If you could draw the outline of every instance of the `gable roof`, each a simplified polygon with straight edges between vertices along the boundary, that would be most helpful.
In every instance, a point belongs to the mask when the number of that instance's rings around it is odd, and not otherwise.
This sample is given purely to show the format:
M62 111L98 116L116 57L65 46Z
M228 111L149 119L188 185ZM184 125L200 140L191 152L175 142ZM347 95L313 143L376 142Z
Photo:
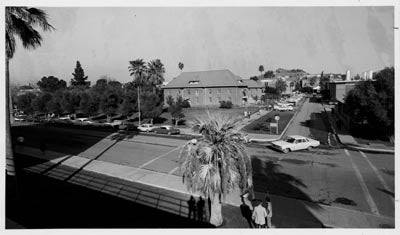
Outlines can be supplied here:
M238 76L234 75L231 71L226 69L226 70L199 71L195 72L183 72L177 77L173 80L168 83L164 88L168 89L169 88L187 88L194 87L192 88L205 87L232 87L245 86L244 84L239 82L238 80L242 80Z

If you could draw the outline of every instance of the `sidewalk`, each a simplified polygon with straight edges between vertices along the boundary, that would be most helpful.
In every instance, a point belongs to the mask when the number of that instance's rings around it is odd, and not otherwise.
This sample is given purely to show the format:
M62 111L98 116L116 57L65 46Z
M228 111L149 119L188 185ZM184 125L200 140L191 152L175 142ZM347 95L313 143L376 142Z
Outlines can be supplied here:
M371 147L366 145L362 145L358 143L352 135L343 127L342 128L339 134L338 129L334 120L334 118L331 113L331 108L323 106L324 110L328 117L331 128L333 130L334 134L337 138L338 142L350 149L353 149L362 151L366 151L382 153L389 153L394 154L394 147L393 149L389 148L382 149L382 148Z
M154 208L187 217L187 201L191 195L183 184L180 176L173 175L100 161L48 151L44 154L37 149L24 146L23 148L17 147L15 152L37 158L47 160L42 163L26 167L27 171L80 185ZM372 214L298 200L274 195L270 195L274 210L274 215L272 221L273 225L278 228L330 227L351 228L378 228L382 226L394 226L394 218L379 217ZM241 203L240 192L237 190L228 195L223 205L223 212L225 220L224 228L248 228L247 221L243 218L239 207ZM256 198L265 199L265 193L255 192Z

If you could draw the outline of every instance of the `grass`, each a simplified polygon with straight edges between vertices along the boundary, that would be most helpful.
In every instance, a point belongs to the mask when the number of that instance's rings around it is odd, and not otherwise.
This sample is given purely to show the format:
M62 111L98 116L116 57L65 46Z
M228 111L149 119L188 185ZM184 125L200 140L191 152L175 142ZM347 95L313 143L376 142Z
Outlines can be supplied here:
M267 114L254 121L248 125L243 128L246 132L250 133L263 134L276 134L275 129L273 126L272 133L269 129L269 123L274 122L276 122L274 118L275 115L279 115L280 117L278 129L278 134L281 134L293 116L295 112L293 111L288 111L282 112L276 111L272 111Z

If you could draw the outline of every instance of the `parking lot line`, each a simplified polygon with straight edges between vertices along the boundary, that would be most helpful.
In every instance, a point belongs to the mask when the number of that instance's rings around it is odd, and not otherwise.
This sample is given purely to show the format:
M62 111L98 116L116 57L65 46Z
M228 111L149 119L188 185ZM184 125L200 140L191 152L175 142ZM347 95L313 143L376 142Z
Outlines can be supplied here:
M377 215L380 216L379 210L378 209L369 191L361 174L360 171L357 166L354 162L350 154L347 149L344 149L345 154L347 155L351 162L353 168L355 172L357 177L360 184L365 197L370 208L372 213Z
M178 167L176 167L169 172L168 173L168 174L172 174L176 172L174 171L176 171L180 168Z
M372 163L368 158L364 152L360 151L358 152L363 156L375 173L377 177L381 183L385 190L389 191L389 192L391 191L389 187L381 175L378 170ZM394 202L394 198L392 197L389 198L392 200L393 204Z
M168 152L161 155L145 163L138 167L138 168L142 168L161 158L166 156L174 151L175 151L183 147L185 145L181 145L183 146L180 146L169 151Z

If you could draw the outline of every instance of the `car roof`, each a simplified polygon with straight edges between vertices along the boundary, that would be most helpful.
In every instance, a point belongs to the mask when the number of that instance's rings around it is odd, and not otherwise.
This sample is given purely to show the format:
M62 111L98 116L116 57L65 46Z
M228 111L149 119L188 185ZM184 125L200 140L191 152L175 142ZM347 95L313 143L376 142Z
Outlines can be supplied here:
M170 125L163 125L160 127L173 127Z
M303 136L297 135L292 135L288 136L288 137L296 139L301 139L308 138Z

